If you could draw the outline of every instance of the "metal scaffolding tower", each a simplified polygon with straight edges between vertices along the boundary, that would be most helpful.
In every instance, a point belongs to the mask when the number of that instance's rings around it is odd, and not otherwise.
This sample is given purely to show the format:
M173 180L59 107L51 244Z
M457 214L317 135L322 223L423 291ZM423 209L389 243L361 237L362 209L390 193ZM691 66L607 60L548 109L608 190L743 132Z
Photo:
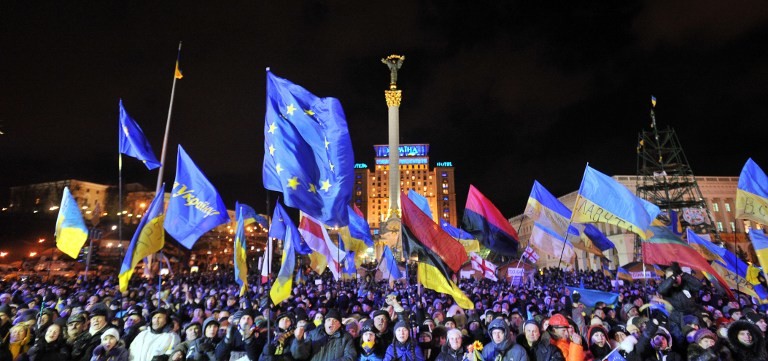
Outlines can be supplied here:
M650 111L651 129L642 131L638 134L637 157L637 196L657 205L662 211L661 219L682 231L689 227L699 234L710 234L711 240L715 242L720 242L720 238L707 205L703 197L695 177L674 129L668 126L664 129L659 129L656 122L655 111L656 99L652 96L652 106ZM641 253L640 239L635 242L635 259L640 261Z

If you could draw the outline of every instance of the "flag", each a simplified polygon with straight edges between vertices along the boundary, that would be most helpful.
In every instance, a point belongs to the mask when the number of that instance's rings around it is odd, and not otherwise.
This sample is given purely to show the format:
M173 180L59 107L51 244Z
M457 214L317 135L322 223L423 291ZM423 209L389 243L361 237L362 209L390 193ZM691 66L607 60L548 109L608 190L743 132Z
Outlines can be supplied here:
M183 74L182 73L179 66L179 62L177 59L175 66L175 70L174 75L175 79L181 79L183 78Z
M261 265L260 275L262 284L268 282L269 277L272 273L272 261L274 256L273 239L268 237L266 244L264 256L264 259Z
M669 265L673 262L678 262L681 266L685 266L708 273L715 277L720 284L727 287L727 283L710 265L704 257L703 257L687 243L673 234L669 228L662 226L651 226L648 230L649 238L642 243L642 254L644 263L649 264ZM727 289L728 297L734 298L733 294Z
M346 253L346 256L341 260L342 266L342 275L352 275L356 274L355 257L355 252L347 250L343 241L340 234L337 234L338 239L337 242L339 246L339 250Z
M426 214L429 218L434 220L427 198L423 196L417 192L412 189L410 189L407 194L408 198L420 209Z
M604 358L603 357L602 361L627 361L619 352L621 349L617 347L612 351Z
M653 107L655 108L657 101L655 96L651 96L651 100L652 106Z
M761 305L768 303L768 291L762 284L753 284L747 280L747 272L748 266L740 260L737 260L738 265L727 265L716 260L712 264L712 269L726 281L726 287L729 291L733 289L737 289L741 292L757 299ZM710 281L714 283L713 279L715 275L705 272ZM725 257L728 259L733 257Z
M270 294L273 304L278 305L291 296L292 286L292 278L295 265L295 245L300 243L300 235L295 225L288 216L282 206L278 203L275 207L268 235L269 239L275 238L283 241L283 250L280 269L274 282L270 290ZM299 277L303 273L299 271L296 276Z
M530 262L535 264L539 259L539 257L535 250L529 246L527 246L523 253L523 258L527 258Z
M754 229L749 232L749 237L751 241L758 259L760 265L764 268L768 267L768 237L760 229Z
M399 279L404 278L399 268L392 252L389 247L385 245L382 254L382 258L379 264L378 268L382 273L384 279L389 279L390 277L394 279Z
M751 220L761 224L768 224L768 176L750 157L747 161L741 172L737 188L736 205L735 217Z
M267 219L263 216L259 214L251 207L245 204L240 203L236 201L236 213L241 211L243 214L244 224L247 225L254 223L258 223L262 227L267 230L269 226Z
M164 208L164 192L159 192L155 197L141 219L134 235L123 259L118 279L120 292L124 292L127 290L129 281L133 274L136 266L141 259L158 252L163 248L165 243L163 226L164 218L163 212Z
M479 241L470 234L460 229L453 226L447 221L441 218L440 223L441 228L452 237L461 243L465 250L468 255L471 252L480 252L480 246Z
M427 247L413 234L407 225L403 222L402 227L402 231L404 242L404 252L409 255L416 252L418 258L417 267L417 281L426 288L452 296L457 304L464 309L474 309L474 304L464 293L451 279L452 273L449 267L441 258L438 254ZM405 215L405 208L403 212Z
M138 159L144 162L148 169L154 169L160 167L161 163L157 159L154 154L149 143L145 137L143 131L130 115L124 110L122 99L119 102L119 124L120 128L118 133L119 143L119 152Z
M572 235L579 236L579 230L574 225L570 225L571 211L544 187L537 181L534 182L524 213L524 215L536 222L541 228L545 228L563 237L566 235L566 230Z
M348 204L351 200L354 177L354 158L352 146L343 110L338 100L333 98L319 98L299 86L267 71L267 106L264 129L265 141L265 151L263 169L263 182L266 189L282 192L285 204L296 208L330 226L345 226L348 222Z
M355 265L358 266L363 262L365 254L369 248L374 246L369 226L357 206L348 206L349 224L337 230L342 239L345 248L355 254Z
M591 224L584 225L583 234L590 239L595 246L602 251L605 251L610 249L615 248L615 244L602 232L595 226Z
M465 208L463 219L464 228L475 237L478 241L491 250L501 255L512 256L516 255L518 246L518 235L516 231L496 207L482 194L471 184Z
M331 240L324 225L314 218L301 211L301 216L300 223L298 227L298 231L307 243L310 248L324 258L332 272L337 281L341 274L341 262L346 256L346 252L342 252Z
M474 252L470 254L470 259L472 268L481 272L484 278L489 279L493 281L498 281L496 274L497 270L497 266L481 257Z
M611 178L595 170L587 165L580 188L578 192L571 221L582 223L607 223L637 234L644 240L648 238L649 226L660 212L659 207L637 197L625 187Z
M761 272L761 269L757 267L753 264L749 264L746 274L745 280L748 282L752 285L756 285L760 283L759 277Z
M414 236L413 241L419 243L439 257L448 267L453 272L458 272L462 265L467 260L467 256L462 245L457 241L441 229L435 222L424 213L403 193L401 193L402 221L402 225L403 229L408 228L410 234ZM410 257L410 253L406 253L405 258Z
M245 293L248 287L248 282L247 278L248 274L247 263L247 244L245 234L245 220L244 209L236 206L237 219L237 223L234 242L233 241L234 250L233 254L234 258L234 269L235 281L241 286L240 291L241 298Z
M617 303L619 294L615 293L607 292L590 289L588 289L581 287L576 287L566 286L570 293L572 293L575 291L582 295L580 301L589 308L593 308L598 302L603 302L607 305L614 305Z
M221 224L229 222L229 218L226 207L216 190L179 144L178 151L176 173L176 177L166 213L165 227L166 231L186 248L191 249L200 236L217 226Z
M560 258L568 264L575 255L575 253L573 244L565 239L560 235L546 228L541 227L536 223L534 223L529 240L529 244L535 246L539 251L559 259Z
M689 228L686 233L686 237L689 245L698 251L702 256L708 260L716 260L722 263L726 262L723 258L723 256L727 250L714 244L710 241L701 237L694 232Z
M60 206L55 228L55 236L57 248L74 259L77 259L79 253L88 237L88 232L82 215L79 206L70 192L68 187L64 187L62 202Z
M630 273L624 268L622 267L618 267L617 272L617 278L631 282L634 280Z

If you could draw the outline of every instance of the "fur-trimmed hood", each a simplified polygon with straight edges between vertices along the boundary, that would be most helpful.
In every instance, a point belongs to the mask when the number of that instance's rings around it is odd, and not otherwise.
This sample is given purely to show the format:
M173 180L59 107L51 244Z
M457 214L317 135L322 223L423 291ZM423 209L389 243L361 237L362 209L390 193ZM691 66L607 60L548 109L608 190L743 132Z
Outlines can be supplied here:
M735 359L746 360L768 360L768 352L766 352L766 348L765 339L761 331L757 325L745 320L740 320L731 324L727 332L727 338ZM748 346L744 345L738 341L738 333L743 330L748 330L752 334L753 340L752 346Z

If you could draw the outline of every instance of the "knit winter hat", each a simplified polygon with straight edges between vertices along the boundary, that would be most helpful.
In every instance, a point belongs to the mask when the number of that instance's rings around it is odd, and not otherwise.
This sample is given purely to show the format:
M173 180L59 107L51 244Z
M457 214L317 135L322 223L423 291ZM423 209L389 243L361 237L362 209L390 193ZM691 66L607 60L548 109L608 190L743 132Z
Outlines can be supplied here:
M101 341L105 341L108 336L112 336L113 337L118 341L120 340L120 336L118 330L115 328L111 328L110 326L101 336Z

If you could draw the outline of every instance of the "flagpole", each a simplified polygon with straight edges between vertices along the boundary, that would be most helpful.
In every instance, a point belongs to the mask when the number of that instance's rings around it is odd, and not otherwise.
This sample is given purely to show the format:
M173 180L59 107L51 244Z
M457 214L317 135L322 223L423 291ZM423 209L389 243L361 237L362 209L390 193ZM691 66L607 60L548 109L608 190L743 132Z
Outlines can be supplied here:
M118 148L118 202L117 219L118 239L119 245L122 245L122 206L123 208L122 201L122 190L123 186L122 181L122 154ZM118 271L122 268L121 264L122 264L124 256L124 248L120 246L120 255Z
M567 227L566 228L564 243L563 248L562 247L560 258L558 262L558 268L560 268L561 263L563 255L564 255L564 251L567 245L569 233L570 226L572 223L571 219L569 219L569 222Z
M166 156L167 144L169 136L169 132L173 105L175 93L176 81L177 81L176 70L178 70L178 64L180 56L181 47L183 46L181 40L179 43L177 55L176 67L174 71L171 95L167 118L166 126L164 136L161 154L160 164L157 182L156 187L156 195L163 191L161 188L162 186L163 176Z

